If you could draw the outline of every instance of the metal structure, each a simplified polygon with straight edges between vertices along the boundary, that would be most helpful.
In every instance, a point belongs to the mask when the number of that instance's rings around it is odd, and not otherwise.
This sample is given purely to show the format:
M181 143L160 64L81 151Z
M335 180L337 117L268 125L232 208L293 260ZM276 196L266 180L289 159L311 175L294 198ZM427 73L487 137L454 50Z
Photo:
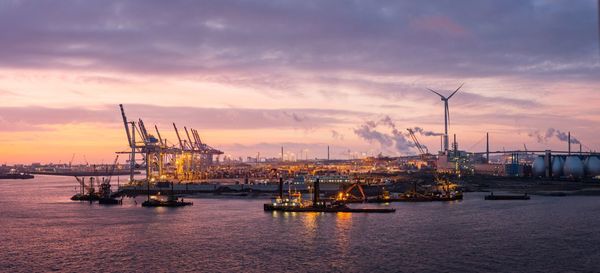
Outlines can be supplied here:
M464 84L461 84L452 94L447 97L446 97L439 93L433 90L428 88L428 90L438 95L444 103L444 122L445 128L443 140L444 148L444 152L448 151L449 142L448 137L448 132L449 114L449 110L448 101L451 97L455 95Z
M407 127L407 132L408 130L409 134L417 148L421 155L429 154L428 148L420 143L417 138L412 129L408 128Z
M120 108L127 137L130 150L129 152L118 152L120 153L129 154L130 181L134 181L134 170L139 167L144 167L146 171L146 181L152 182L165 181L176 181L180 182L197 180L202 179L202 170L213 164L213 156L223 154L223 152L206 144L201 141L198 131L191 129L191 136L186 126L184 129L187 139L182 139L178 129L174 122L173 127L177 136L179 145L169 145L166 139L162 137L156 125L154 127L157 137L149 133L142 119L137 122L133 121L128 121L124 111L123 105L121 103ZM137 157L141 157L141 164L137 164ZM140 139L136 140L136 134Z

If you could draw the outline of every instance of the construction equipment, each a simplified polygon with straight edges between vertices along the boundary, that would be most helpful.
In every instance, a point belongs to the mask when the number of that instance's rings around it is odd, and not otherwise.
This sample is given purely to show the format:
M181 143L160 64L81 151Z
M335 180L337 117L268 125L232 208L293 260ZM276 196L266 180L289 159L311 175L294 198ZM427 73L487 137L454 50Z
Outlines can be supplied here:
M428 148L424 145L421 144L418 140L414 132L411 128L407 128L407 130L415 145L419 151L421 155L429 154Z
M367 198L361 184L357 182L353 184L349 187L344 190L340 191L336 197L337 202L338 201L349 202L366 202ZM360 196L355 195L351 192L355 189L357 189Z

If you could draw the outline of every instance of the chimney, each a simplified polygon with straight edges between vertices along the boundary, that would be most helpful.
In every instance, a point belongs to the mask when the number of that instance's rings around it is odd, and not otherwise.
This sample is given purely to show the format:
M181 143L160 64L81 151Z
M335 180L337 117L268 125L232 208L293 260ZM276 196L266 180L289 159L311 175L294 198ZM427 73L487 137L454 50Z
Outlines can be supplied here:
M568 135L568 155L571 155L571 135L569 130Z
M279 180L279 185L278 189L279 193L279 198L283 199L283 179L281 176Z
M489 132L487 132L486 135L486 158L488 165L490 162L489 145Z
M456 134L453 135L454 138L453 149L456 157L456 153L458 149L457 144L456 138Z
M313 206L315 206L319 201L320 189L319 185L320 183L319 178L316 178L314 184L313 183L314 189L313 202Z

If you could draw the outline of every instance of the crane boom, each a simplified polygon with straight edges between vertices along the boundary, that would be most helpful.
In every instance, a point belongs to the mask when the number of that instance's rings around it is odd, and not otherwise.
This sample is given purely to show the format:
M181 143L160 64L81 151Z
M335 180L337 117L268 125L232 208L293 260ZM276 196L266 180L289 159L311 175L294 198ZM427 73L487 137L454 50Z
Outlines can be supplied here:
M429 152L428 151L426 147L424 148L420 143L416 137L413 130L409 128L407 130L409 133L411 137L417 148L421 154L425 154Z
M184 126L184 129L186 133L189 143L190 149L193 151L194 150L193 143L191 140L189 133L187 129L188 128Z
M139 124L138 124L141 135L144 142L144 143L148 143L149 141L149 137L145 126L142 119L140 118L139 120Z
M119 104L121 112L124 125L128 140L129 145L133 148L135 144L136 143L132 143L131 135L130 133L128 124L127 119L125 114L124 109L122 104Z
M108 175L107 181L109 184L114 173L116 167L118 163L118 161L119 155L116 155L115 159L112 166L111 170Z
M197 130L193 129L192 130L192 134L196 142L197 147L200 149L202 149L202 142L199 135Z
M161 144L166 146L166 140L164 144L163 141L163 140L157 127L157 125L155 125L155 129L158 137Z
M180 146L180 147L183 151L184 147L183 142L181 138L175 123L173 123L173 126L177 136Z

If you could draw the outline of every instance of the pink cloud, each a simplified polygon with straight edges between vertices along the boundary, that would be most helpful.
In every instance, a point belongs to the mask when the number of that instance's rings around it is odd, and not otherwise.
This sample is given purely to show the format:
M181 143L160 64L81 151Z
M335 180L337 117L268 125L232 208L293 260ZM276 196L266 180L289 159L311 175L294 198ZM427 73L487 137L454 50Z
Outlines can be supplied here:
M463 26L456 21L448 17L439 15L433 16L425 16L414 19L410 22L410 26L415 30L428 32L445 35L449 35L455 37L462 37L469 36L470 32Z

